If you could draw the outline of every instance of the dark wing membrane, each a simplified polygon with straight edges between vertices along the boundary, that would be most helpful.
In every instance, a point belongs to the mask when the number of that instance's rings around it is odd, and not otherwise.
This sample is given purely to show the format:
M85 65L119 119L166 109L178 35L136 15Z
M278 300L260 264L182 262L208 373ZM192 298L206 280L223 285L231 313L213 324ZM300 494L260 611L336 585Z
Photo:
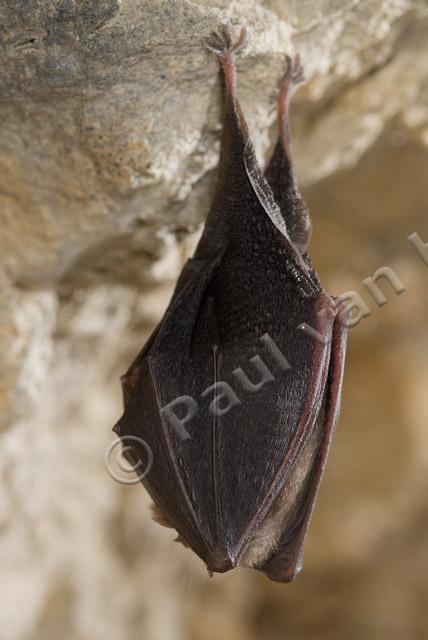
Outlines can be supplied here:
M150 350L155 339L158 335L163 325L162 321L154 330L135 359L121 378L124 403L125 407L129 399L141 374L144 361ZM198 260L191 258L185 265L176 284L167 312L175 308L177 300L181 293L192 280L198 277L200 271L204 271L207 263L203 260ZM219 260L215 256L212 258L213 266L217 265ZM114 430L117 430L115 426Z
M120 436L133 435L142 438L152 448L154 464L143 484L180 533L213 570L224 570L238 563L246 542L268 511L284 483L317 417L328 367L329 346L306 335L295 327L304 322L327 335L330 321L327 315L321 323L317 314L319 299L303 301L293 295L285 301L283 322L261 327L260 336L245 326L242 337L230 339L220 333L216 318L220 301L227 302L227 297L218 296L214 277L222 261L220 256L216 262L205 264L191 277L172 302L140 364L140 375L116 429ZM231 372L241 365L251 379L258 377L245 362L258 351L276 377L254 394L242 390ZM191 397L197 404L197 414L184 426L190 437L185 439L160 410L181 396ZM201 395L218 380L228 382L241 401L223 415L213 415L209 407L217 394L213 391ZM275 370L275 362L257 338L267 332L290 361L290 371ZM175 412L186 412L188 408L184 405Z
M337 421L340 405L341 392L345 358L347 330L338 317L334 325L332 344L332 354L325 396L325 413L317 426L321 431L321 441L314 465L303 488L302 495L297 501L294 513L284 531L277 550L267 562L257 568L264 572L271 579L284 582L290 582L298 574L302 567L303 545L310 522L331 442Z
M151 339L129 370L126 377L133 380L124 413L115 428L119 436L135 436L144 440L153 452L153 466L143 482L154 500L170 519L178 531L201 557L205 558L211 543L209 523L213 518L212 483L209 477L211 446L205 439L211 428L198 414L198 421L202 421L204 429L197 429L194 424L186 425L192 438L183 441L180 433L161 413L162 408L183 395L194 397L196 402L202 389L213 382L212 351L212 342L210 330L210 301L205 292L221 258L220 254L217 259L210 262L188 260L175 293L162 321L155 331ZM143 446L140 454L145 457L145 451Z
M331 316L318 317L319 302L296 300L293 295L285 302L282 320L271 325L267 322L260 322L261 335L267 333L275 345L291 364L288 371L279 366L273 354L268 352L254 334L237 342L222 341L219 353L219 377L230 383L241 401L218 419L217 447L213 454L217 460L217 490L220 509L220 522L214 541L230 558L234 565L238 564L251 538L266 516L285 484L315 424L321 407L330 358L330 345L328 341L333 321ZM274 377L258 390L249 393L231 372L240 366L252 383L258 383L262 377L248 357L259 356ZM312 327L326 340L316 339L297 328L304 323Z

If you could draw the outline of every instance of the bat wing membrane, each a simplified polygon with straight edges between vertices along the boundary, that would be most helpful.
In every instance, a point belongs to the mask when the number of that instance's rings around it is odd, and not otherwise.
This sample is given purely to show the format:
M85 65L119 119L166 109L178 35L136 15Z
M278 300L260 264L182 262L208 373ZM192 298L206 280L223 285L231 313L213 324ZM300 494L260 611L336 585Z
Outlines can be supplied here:
M133 382L123 415L115 429L120 436L138 436L149 445L153 453L153 467L143 482L152 497L181 535L213 571L225 571L238 563L253 532L269 511L295 463L317 418L327 373L330 349L327 343L312 340L302 332L295 331L298 323L307 322L328 334L330 319L324 327L317 326L316 301L309 300L294 310L292 299L286 301L282 326L265 327L283 352L291 355L291 370L278 372L270 382L255 394L240 389L232 372L242 364L250 379L257 377L244 360L257 346L257 336L253 333L232 341L220 334L217 319L218 286L215 278L224 256L219 254L214 261L187 264L163 320L136 361L137 375L133 374L132 365L127 375ZM191 398L198 408L191 422L184 424L189 437L185 440L161 410L169 403L183 397ZM225 382L240 401L226 413L215 416L211 410L218 390L203 394L217 381ZM188 409L188 404L179 402L174 412L183 415ZM272 357L269 367L274 371Z
M271 353L258 349L254 335L249 343L219 344L219 378L228 381L239 397L240 403L218 418L216 445L213 455L216 459L216 488L220 513L217 517L217 532L212 534L217 550L216 557L227 556L235 567L239 563L248 545L283 489L315 426L322 403L329 365L331 345L327 338L331 331L332 319L327 315L320 320L317 313L317 305L313 300L296 309L290 300L280 326L263 326L275 345L290 360L290 369L285 371L276 366ZM252 352L254 358L261 357L271 374L265 385L255 391L248 391L236 383L234 372L239 364L253 384L260 381L260 371L254 372L253 362L244 362ZM296 328L304 322L309 322L316 328L320 339L315 340Z
M325 466L328 453L338 417L345 358L347 331L337 316L334 327L332 341L332 356L325 395L324 410L320 416L316 429L320 431L320 444L312 468L309 473L306 483L302 488L302 494L296 502L294 513L283 532L278 548L266 562L257 568L263 572L270 578L277 581L286 582L292 581L302 568L303 547Z

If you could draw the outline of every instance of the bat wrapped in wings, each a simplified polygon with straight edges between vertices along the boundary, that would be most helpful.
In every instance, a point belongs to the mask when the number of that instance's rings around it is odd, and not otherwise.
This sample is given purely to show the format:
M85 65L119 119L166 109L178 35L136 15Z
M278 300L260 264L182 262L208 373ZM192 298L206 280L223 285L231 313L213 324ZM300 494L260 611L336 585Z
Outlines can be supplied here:
M244 44L244 30L235 43L228 27L209 47L220 57L225 83L225 105L217 185L204 230L193 257L185 264L165 316L122 379L125 410L114 431L122 438L133 437L132 460L145 457L148 446L153 454L153 464L143 482L154 502L157 521L177 529L178 539L191 548L206 564L210 572L224 572L238 566L256 568L274 580L290 582L301 569L303 545L338 414L346 343L346 328L334 300L324 292L306 251L311 232L309 213L297 186L290 150L288 110L292 90L303 78L299 58L288 59L278 98L279 137L264 174L259 169L237 95L234 59L236 51Z

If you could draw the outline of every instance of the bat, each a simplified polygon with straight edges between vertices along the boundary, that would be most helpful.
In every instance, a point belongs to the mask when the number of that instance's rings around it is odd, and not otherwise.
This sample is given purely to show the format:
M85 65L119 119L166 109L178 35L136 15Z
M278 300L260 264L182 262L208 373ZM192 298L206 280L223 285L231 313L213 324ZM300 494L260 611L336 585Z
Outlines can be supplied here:
M311 234L310 215L298 188L290 149L289 104L295 86L304 79L299 57L287 58L278 98L279 134L273 154L263 174L259 168L236 90L235 54L245 43L245 29L235 41L229 26L206 46L219 57L224 77L225 96L221 146L216 188L203 232L193 256L185 263L165 315L122 379L125 412L113 429L121 439L134 438L126 454L129 460L144 459L147 445L153 453L153 465L142 481L154 503L154 520L179 532L177 539L194 551L205 563L210 572L225 572L239 566L257 569L273 580L289 583L302 569L303 546L339 411L347 332L339 304L324 291L306 250Z

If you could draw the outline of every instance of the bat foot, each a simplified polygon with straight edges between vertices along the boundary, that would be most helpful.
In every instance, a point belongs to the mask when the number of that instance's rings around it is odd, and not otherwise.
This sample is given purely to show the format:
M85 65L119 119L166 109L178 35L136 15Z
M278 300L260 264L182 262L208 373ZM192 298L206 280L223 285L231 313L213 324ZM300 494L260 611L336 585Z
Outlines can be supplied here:
M241 29L238 37L235 41L233 34L232 29L230 24L226 23L221 32L214 32L211 37L211 41L206 43L206 47L212 52L222 58L229 57L243 48L246 42L246 30L244 26Z
M216 54L220 59L222 65L228 94L234 96L236 92L236 76L235 69L234 54L244 46L246 39L246 31L244 27L241 28L238 38L234 39L233 33L230 24L224 24L222 32L217 32L212 35L212 41L206 43L206 47L212 52Z
M282 84L287 86L287 88L293 87L300 83L305 81L303 65L302 65L299 54L298 54L292 58L287 55L286 58L286 68L282 80Z

